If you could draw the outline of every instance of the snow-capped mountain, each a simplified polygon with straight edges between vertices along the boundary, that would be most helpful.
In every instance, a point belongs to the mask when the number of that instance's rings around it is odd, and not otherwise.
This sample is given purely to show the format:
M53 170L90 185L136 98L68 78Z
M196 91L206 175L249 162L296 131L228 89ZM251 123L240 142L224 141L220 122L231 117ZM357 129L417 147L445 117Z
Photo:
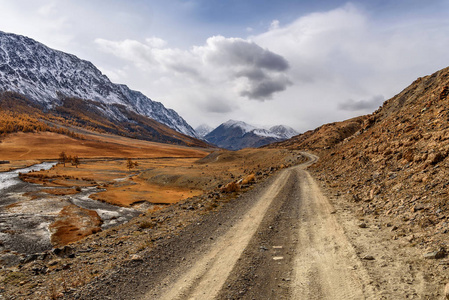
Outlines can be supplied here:
M128 111L148 117L177 131L196 138L195 130L173 110L165 108L160 102L153 101L141 93L130 89L125 85L113 83L90 62L80 59L76 56L52 49L30 38L0 31L0 91L13 91L21 94L49 109L61 105L63 97L74 97L87 100L91 100L97 103L108 117L119 121L127 118L115 107L124 106Z
M258 128L242 121L229 120L219 126L204 137L205 140L220 147L232 150L237 150L250 147L259 147L268 144L285 140L298 133L291 128L283 125L274 126L269 129Z
M282 125L278 125L270 128L269 131L275 134L279 137L285 139L289 139L299 134L297 131L292 128L288 126Z
M195 130L197 137L202 138L203 138L214 129L210 126L206 124L202 124L195 128Z

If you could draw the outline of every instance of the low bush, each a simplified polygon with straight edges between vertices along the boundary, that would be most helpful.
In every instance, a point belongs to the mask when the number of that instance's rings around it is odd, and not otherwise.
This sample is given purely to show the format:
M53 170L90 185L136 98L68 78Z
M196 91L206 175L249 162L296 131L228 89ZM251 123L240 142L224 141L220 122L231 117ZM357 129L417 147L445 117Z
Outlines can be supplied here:
M239 185L235 182L231 182L226 185L227 186L222 187L222 191L228 193L234 192L238 192L240 188L239 189Z

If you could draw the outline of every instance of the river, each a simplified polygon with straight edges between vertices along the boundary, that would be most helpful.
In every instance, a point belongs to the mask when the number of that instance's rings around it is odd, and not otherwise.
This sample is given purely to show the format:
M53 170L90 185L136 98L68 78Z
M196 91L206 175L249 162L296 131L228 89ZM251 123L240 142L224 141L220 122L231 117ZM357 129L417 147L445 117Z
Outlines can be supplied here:
M51 249L49 225L54 222L56 217L63 207L72 204L88 209L96 211L103 221L102 229L125 223L142 212L136 209L119 207L90 199L90 195L99 191L96 187L83 187L80 193L73 195L60 196L48 195L38 192L46 188L40 185L24 182L19 178L19 173L27 173L35 170L50 169L57 163L51 162L46 162L26 168L0 173L0 264L5 266L17 264L23 257L29 254L44 252ZM36 198L30 197L27 193L38 193L45 196Z
M44 163L36 164L34 165L26 168L13 170L14 171L2 172L0 174L0 193L4 192L10 188L20 184L23 183L19 178L19 173L28 173L35 170L48 170L52 168L52 167L58 163L55 162L42 162Z

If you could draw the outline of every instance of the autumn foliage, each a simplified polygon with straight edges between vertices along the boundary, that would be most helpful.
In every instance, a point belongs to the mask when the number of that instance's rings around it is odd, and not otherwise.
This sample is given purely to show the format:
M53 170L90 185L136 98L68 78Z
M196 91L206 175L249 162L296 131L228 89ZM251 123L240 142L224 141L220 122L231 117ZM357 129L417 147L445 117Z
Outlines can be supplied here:
M0 110L0 135L2 135L19 132L45 132L45 131L58 133L72 137L72 138L83 139L81 135L75 133L65 128L51 126L44 122L30 115L24 113L20 113L5 111Z

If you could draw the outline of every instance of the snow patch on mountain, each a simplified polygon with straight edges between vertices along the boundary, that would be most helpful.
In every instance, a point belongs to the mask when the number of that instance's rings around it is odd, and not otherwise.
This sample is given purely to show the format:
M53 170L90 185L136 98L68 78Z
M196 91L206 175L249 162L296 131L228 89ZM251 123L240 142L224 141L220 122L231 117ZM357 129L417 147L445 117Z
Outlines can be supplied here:
M128 110L153 119L177 131L193 137L197 137L195 132L189 124L173 110L165 108L162 103L151 100L140 92L129 89L126 85L114 84L90 62L80 59L76 56L52 49L30 38L0 31L0 91L11 91L20 93L35 101L49 108L60 105L62 97L74 97L98 102L106 105L123 105ZM119 110L104 110L112 118L120 119Z
M263 128L259 128L241 121L229 120L216 128L204 137L205 140L220 147L232 150L237 150L249 147L259 147L271 143L282 141L287 139L290 137L298 134L295 130L287 126L282 125L274 126L269 129Z
M278 125L270 128L269 131L278 136L285 139L289 139L299 134L297 131L292 128L288 126L282 125Z
M196 135L200 138L203 138L214 129L210 126L206 124L202 124L195 128Z
M258 136L265 137L270 137L278 139L288 139L294 136L300 134L292 128L284 125L277 125L272 127L268 129L263 128L259 128L249 124L242 121L237 121L232 119L222 124L226 128L238 128L242 130L242 135L251 132Z
M239 121L233 120L232 119L222 124L223 127L228 128L238 128L242 130L242 135L246 133L250 132L257 129L257 128L253 126L242 121Z

